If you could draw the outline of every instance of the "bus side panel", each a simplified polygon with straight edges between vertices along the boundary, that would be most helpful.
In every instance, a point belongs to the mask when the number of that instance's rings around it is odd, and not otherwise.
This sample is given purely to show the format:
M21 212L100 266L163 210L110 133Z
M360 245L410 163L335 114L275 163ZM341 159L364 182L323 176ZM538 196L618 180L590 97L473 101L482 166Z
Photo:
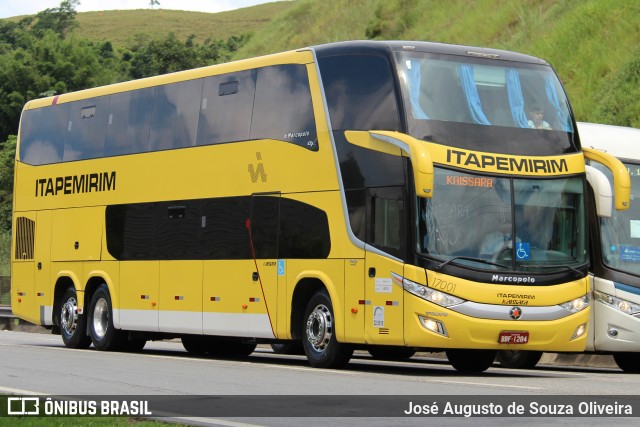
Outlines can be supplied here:
M40 323L44 325L53 325L53 317L52 313L54 300L54 286L55 282L51 278L51 241L52 211L48 210L46 211L39 211L37 214L37 223L35 241L35 261L36 259L35 282L36 308L38 308L41 314L41 319Z
M160 279L159 328L161 332L194 333L199 335L202 331L202 274L203 268L202 261L160 261Z
M217 260L204 262L203 305L203 322L202 333L210 335L233 336L263 338L274 338L271 325L276 323L268 317L259 281L252 279L255 268L254 260ZM275 298L274 292L268 293ZM275 311L269 313L275 315Z
M34 278L34 261L14 261L12 267L11 304L12 310L14 315L33 323L39 324L40 318L39 312L35 309Z
M118 309L114 309L114 323L117 328L129 330L159 332L159 313L158 315L160 296L159 285L160 281L159 276L159 261L125 261L120 263L120 276L119 285L114 286L118 295L113 296L113 301L117 300Z
M14 315L34 323L38 324L40 320L39 314L35 304L35 294L34 273L36 264L34 259L35 247L35 237L37 229L36 213L15 212L12 237L12 258L11 281L11 304Z
M52 261L101 260L102 235L104 219L104 207L88 207L86 208L63 209L54 211L53 215L51 248L52 252Z
M344 261L345 281L345 337L346 341L354 343L364 343L365 329L365 311L367 307L365 304L365 285L364 281L365 269L365 261L362 259L348 259Z
M365 320L366 342L370 344L395 345L404 345L404 329L403 325L404 295L402 287L393 283L392 273L399 275L403 274L404 267L403 263L375 253L367 252L366 257L366 266L365 289L366 297Z

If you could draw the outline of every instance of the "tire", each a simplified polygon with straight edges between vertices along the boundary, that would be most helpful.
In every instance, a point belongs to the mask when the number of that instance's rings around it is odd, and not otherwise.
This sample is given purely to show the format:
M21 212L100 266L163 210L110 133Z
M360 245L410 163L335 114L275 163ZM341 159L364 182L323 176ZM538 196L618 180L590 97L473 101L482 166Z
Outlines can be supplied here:
M543 352L539 351L511 350L497 351L496 359L502 367L513 369L533 369L542 357Z
M613 354L614 360L620 369L622 369L626 373L640 373L640 353L634 352L619 352Z
M370 347L368 351L372 357L382 360L405 360L411 358L416 352L414 349L406 347L384 346L376 346L374 347Z
M445 351L451 365L459 372L474 373L484 372L486 370L492 365L496 355L496 350L463 350L454 349Z
M187 352L193 355L199 356L203 356L206 354L209 347L209 344L204 336L186 335L181 338L183 346Z
M138 339L128 339L125 344L124 350L128 352L138 352L142 351L145 346L147 342L147 340L146 339L142 339L136 338Z
M60 330L63 341L66 347L77 349L87 349L91 344L91 339L86 332L86 320L84 316L78 314L77 294L74 287L68 287L63 295L59 314Z
M353 353L353 347L349 345L337 342L335 331L335 325L332 304L330 298L324 290L316 293L309 301L305 310L302 327L303 333L302 343L304 351L311 366L318 368L340 368L345 366L349 361Z
M113 324L113 313L112 304L108 288L105 284L100 284L92 296L88 317L88 327L92 342L95 348L102 351L117 351L126 349L127 339L126 333L115 328Z
M206 352L208 356L235 359L248 357L255 349L258 344L254 341L246 339L240 339L220 337L207 337L207 350Z
M305 355L304 351L301 341L293 341L291 342L277 343L271 344L271 348L275 354L296 355Z

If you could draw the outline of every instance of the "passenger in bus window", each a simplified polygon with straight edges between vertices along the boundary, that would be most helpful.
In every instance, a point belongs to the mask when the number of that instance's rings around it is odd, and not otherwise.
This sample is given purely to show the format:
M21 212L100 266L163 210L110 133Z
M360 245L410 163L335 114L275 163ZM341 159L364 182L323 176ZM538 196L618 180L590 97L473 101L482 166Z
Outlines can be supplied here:
M530 119L528 120L528 124L530 128L543 129L551 130L550 124L544 120L544 109L538 104L534 104L530 110L529 115Z

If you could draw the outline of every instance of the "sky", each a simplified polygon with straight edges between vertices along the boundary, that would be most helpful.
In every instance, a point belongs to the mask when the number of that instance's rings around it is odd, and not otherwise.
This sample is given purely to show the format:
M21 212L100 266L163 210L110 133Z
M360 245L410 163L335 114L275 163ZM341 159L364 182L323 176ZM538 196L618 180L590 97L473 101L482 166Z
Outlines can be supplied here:
M153 8L177 10L197 11L214 13L246 7L269 2L274 0L157 0L160 5ZM49 8L57 8L60 4L62 0L0 0L0 19L14 16L35 14ZM150 0L80 0L79 4L76 8L77 12L99 11L106 10L151 9Z

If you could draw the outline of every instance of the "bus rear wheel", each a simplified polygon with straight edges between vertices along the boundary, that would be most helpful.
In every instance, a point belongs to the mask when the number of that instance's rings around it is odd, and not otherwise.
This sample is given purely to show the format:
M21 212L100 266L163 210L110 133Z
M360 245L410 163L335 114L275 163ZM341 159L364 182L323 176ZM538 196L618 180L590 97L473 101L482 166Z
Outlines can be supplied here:
M640 353L635 352L619 352L613 354L614 360L620 369L627 373L640 373Z
M147 342L147 340L142 338L129 338L126 342L124 347L125 351L130 352L138 352L142 351L145 346Z
M302 343L304 351L311 365L318 368L340 368L346 365L350 359L353 352L353 347L349 345L337 342L335 331L335 325L332 304L331 300L326 291L322 290L314 294L308 303L304 314L303 335Z
M485 371L492 365L496 355L496 350L466 350L452 349L450 350L446 350L446 354L451 365L459 372L476 373Z
M183 346L188 353L198 356L202 356L206 354L209 346L206 337L202 336L188 335L184 335L181 339Z
M254 341L243 339L221 338L214 337L209 342L209 346L207 352L207 354L213 357L232 358L230 359L241 358L245 358L252 354L257 345Z
M62 302L60 308L59 317L60 329L63 342L67 347L77 349L87 349L91 344L91 339L86 333L86 320L82 315L78 314L78 309L77 294L74 287L68 287L63 295Z
M111 298L106 284L100 284L92 297L89 311L88 322L89 333L94 346L96 349L104 351L116 351L123 350L126 345L127 337L124 332L115 328L113 322L113 312Z

